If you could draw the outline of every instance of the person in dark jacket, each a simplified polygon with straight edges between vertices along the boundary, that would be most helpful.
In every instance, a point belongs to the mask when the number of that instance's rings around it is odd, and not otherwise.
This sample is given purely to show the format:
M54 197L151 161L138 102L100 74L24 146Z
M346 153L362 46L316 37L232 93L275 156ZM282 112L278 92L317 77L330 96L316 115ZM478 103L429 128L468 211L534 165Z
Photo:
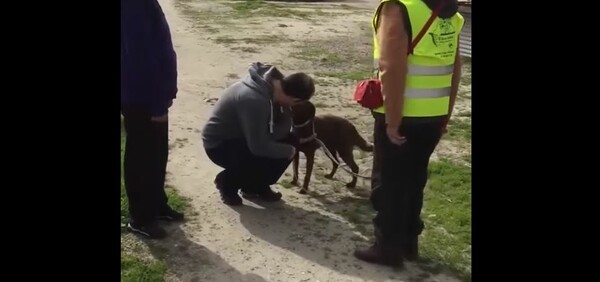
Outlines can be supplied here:
M202 130L203 143L208 157L216 164L225 169L216 176L215 183L224 203L230 205L239 205L243 202L237 191L242 189L242 195L246 198L258 198L268 201L277 201L282 197L281 193L272 191L269 187L278 180L289 165L295 154L294 144L299 140L291 135L292 123L291 106L311 98L315 90L313 78L303 73L296 73L285 77L274 66L254 62L249 68L249 75L227 88L216 104L212 114Z
M157 0L121 0L121 112L123 116L126 133L126 144L124 162L124 177L130 215L129 230L150 238L160 239L166 236L166 231L157 225L157 220L183 220L183 214L172 209L167 203L167 197L164 190L168 150L168 111L177 92L177 72L176 56L171 39L170 30L164 14Z

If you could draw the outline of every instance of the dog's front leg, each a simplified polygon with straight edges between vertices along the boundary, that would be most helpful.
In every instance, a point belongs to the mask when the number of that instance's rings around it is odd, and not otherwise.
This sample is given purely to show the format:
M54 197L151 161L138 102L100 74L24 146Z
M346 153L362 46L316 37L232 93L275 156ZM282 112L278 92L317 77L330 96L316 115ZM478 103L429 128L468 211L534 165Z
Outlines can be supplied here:
M304 181L302 188L300 191L301 194L306 194L308 190L308 186L311 178L314 161L314 151L310 152L306 152L305 154L306 158L306 169Z
M299 156L299 151L296 151L293 161L293 180L292 178L291 184L297 186L298 184L298 174Z

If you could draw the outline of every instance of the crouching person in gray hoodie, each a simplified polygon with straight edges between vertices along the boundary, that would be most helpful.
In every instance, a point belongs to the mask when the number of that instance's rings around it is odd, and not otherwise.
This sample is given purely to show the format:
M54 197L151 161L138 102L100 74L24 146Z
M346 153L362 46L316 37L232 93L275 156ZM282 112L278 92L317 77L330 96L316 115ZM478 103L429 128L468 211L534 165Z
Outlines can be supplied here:
M282 197L281 193L271 190L270 185L276 183L289 165L295 153L294 140L291 134L292 124L291 106L311 98L315 90L313 78L303 73L296 73L285 77L273 66L254 62L249 69L249 75L227 88L216 104L210 117L204 127L202 133L203 144L208 157L217 165L225 169L215 177L215 183L223 202L228 205L242 205L242 200L238 194L240 189L244 198L258 198L268 201L277 201Z

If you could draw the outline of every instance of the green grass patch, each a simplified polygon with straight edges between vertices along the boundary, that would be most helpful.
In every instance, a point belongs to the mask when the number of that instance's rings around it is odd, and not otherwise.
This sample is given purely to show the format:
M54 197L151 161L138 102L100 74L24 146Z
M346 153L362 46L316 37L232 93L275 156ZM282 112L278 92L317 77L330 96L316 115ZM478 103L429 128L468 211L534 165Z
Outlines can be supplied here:
M281 43L286 39L282 36L271 35L269 36L263 36L243 38L219 37L214 39L216 43L225 45L245 43L245 44L264 45L271 45Z
M470 164L471 162L471 154L466 154L461 157L462 161L466 162Z
M463 279L470 281L471 277L471 168L464 166L458 165L448 160L442 160L431 163L429 167L430 173L429 181L425 191L424 206L422 217L425 222L426 227L420 240L422 256L448 268L459 275Z
M190 199L180 196L177 192L175 188L169 185L166 185L166 192L168 199L168 204L175 210L180 212L184 212L188 211L191 207Z
M374 75L373 70L372 55L369 49L362 43L369 38L360 38L357 43L347 37L336 37L327 40L307 41L303 41L296 44L293 48L297 51L290 53L291 57L308 62L315 68L315 76L323 78L335 78L343 80L357 81L370 78Z
M163 282L167 269L167 267L165 263L161 261L149 261L143 260L134 256L122 254L121 261L121 282Z
M241 1L237 1L227 4L235 10L239 15L246 14L251 14L257 10L266 6L268 4L261 0L239 0Z
M224 3L232 7L237 17L251 17L255 16L264 17L272 17L293 18L308 19L312 16L324 16L326 13L319 9L304 9L306 10L295 9L288 6L274 4L272 3L268 3L262 0L241 0L237 1Z
M338 53L334 53L323 49L310 47L306 47L299 51L290 53L290 56L298 59L309 60L316 60L325 63L333 64L337 64L344 63L347 59L346 57Z
M259 48L251 47L244 46L242 47L232 47L231 50L237 51L241 51L245 53L259 53L261 52L257 49ZM238 76L237 78L239 78Z
M230 13L223 12L219 10L215 10L195 7L192 2L194 0L176 0L175 5L185 18L189 19L193 27L197 28L202 29L210 33L216 33L225 26L231 25L231 18ZM213 24L216 26L212 27L205 24Z
M236 20L251 18L291 18L308 19L312 16L322 16L328 14L319 9L300 9L284 5L279 5L261 0L217 1L212 1L215 3L212 9L195 7L191 0L177 0L175 5L181 12L184 16L193 21L193 25L198 28L206 28L206 23L218 24L220 28L234 24ZM213 27L206 30L213 33L217 30Z
M315 84L319 86L333 86L337 85L332 81L327 79L325 79L319 74L318 74L314 77L315 81ZM320 76L322 77L319 77Z
M448 137L451 139L463 142L471 143L472 133L472 129L470 119L451 119L448 125Z
M470 119L471 115L471 111L466 111L458 113L455 115L458 117L469 117Z
M289 189L293 188L294 186L295 185L291 184L291 181L287 180L281 180L278 184L284 188Z

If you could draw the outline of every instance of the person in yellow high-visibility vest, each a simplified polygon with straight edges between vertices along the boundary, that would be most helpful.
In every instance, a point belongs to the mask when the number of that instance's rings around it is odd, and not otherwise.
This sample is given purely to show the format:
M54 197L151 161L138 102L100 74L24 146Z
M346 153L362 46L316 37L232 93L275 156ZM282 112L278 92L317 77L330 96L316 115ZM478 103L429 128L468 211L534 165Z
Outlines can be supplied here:
M463 17L459 14L457 0L382 0L373 17L374 40L374 60L378 67L384 98L384 106L373 110L375 151L371 200L377 214L374 220L375 232L375 242L370 248L355 250L355 256L362 260L379 264L399 266L406 260L418 259L418 238L424 227L420 217L423 200L423 191L427 181L429 159L443 134L451 115L460 79L459 35L464 23ZM432 22L411 52L411 44L431 18ZM438 12L437 17L432 16L434 10Z

